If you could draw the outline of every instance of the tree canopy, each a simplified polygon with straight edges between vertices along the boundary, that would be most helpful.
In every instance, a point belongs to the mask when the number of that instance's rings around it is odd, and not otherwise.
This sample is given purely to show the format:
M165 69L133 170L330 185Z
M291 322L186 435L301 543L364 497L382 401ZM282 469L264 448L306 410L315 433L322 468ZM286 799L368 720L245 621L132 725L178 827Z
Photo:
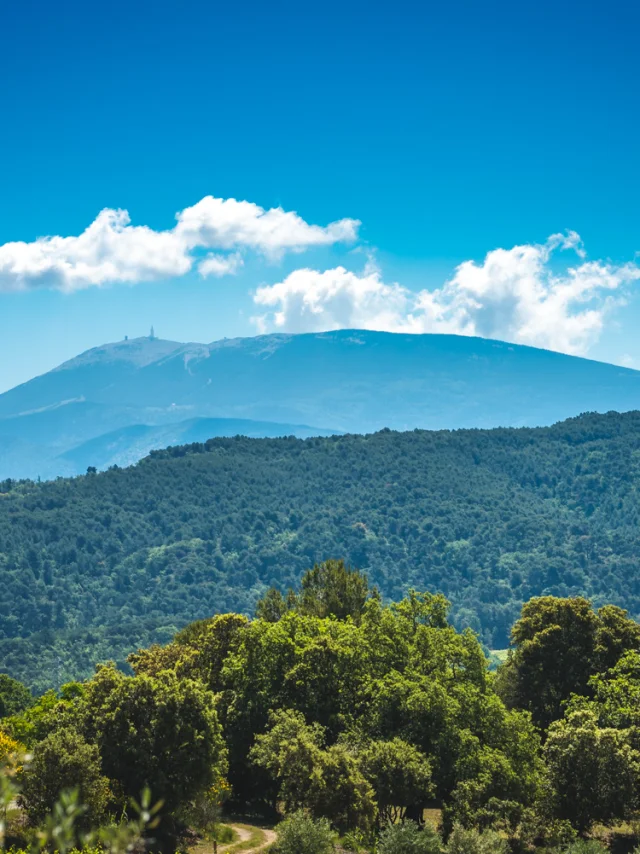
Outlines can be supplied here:
M478 852L506 849L506 839L525 847L534 839L585 834L598 822L608 826L635 817L640 806L640 637L637 624L615 606L594 607L582 597L560 600L545 596L526 603L513 629L510 656L495 675L474 632L453 627L443 595L412 590L399 602L385 604L364 575L334 560L311 569L298 588L281 597L286 606L276 613L274 593L266 592L255 619L232 613L201 619L178 631L170 643L139 650L128 659L134 675L126 675L112 664L99 666L91 679L44 693L27 707L0 721L0 749L6 758L28 748L34 759L24 771L22 801L33 824L41 822L66 786L75 781L88 808L87 821L110 820L148 786L163 803L163 820L157 832L158 844L169 851L194 815L210 816L228 796L234 810L257 812L272 819L286 817L280 845L330 844L332 832L372 846L379 836L379 851ZM424 824L425 808L440 808L443 839ZM326 607L334 595L345 598L344 606Z

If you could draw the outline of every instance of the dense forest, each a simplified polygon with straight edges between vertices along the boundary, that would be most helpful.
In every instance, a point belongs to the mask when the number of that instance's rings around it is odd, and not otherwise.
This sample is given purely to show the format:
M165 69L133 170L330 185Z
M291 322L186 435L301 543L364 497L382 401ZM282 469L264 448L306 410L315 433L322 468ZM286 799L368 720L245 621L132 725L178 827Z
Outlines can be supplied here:
M43 483L7 481L0 483L0 657L4 670L38 691L92 674L94 662L113 658L122 665L132 648L169 641L176 630L193 620L228 611L251 615L260 596L272 585L285 593L315 563L338 555L365 572L385 601L400 600L410 588L444 593L452 602L451 620L457 628L472 627L487 649L503 649L522 603L535 595L588 596L597 604L612 602L640 616L640 494L640 413L585 415L548 428L394 432L305 439L221 439L154 452L134 467Z
M494 676L473 631L458 632L448 621L449 604L443 595L410 591L402 601L386 606L363 574L346 568L343 561L327 561L306 573L297 592L270 589L258 603L256 619L227 613L188 625L168 645L145 648L129 656L132 676L103 664L89 680L32 698L22 685L7 677L0 681L0 800L10 805L6 843L66 852L75 845L119 854L148 847L171 853L217 833L223 812L257 816L278 826L274 851L280 854L328 854L337 838L343 851L383 854L504 854L542 849L573 854L607 854L600 840L623 836L629 849L637 841L640 798L640 625L614 605L595 608L584 598L537 597L525 604L512 632L509 657ZM138 822L128 804L148 787Z

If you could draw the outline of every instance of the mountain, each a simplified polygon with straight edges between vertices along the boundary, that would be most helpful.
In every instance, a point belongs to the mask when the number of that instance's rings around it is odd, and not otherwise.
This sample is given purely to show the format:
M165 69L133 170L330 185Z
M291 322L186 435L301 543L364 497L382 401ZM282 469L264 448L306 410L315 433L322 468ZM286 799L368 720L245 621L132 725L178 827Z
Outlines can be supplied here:
M138 459L160 438L141 441L141 431L129 429L138 424L148 428L191 423L195 419L235 419L281 425L260 430L249 427L250 435L272 435L293 425L313 425L291 431L300 436L333 432L371 432L387 427L398 430L547 425L586 411L627 411L640 407L640 372L549 351L484 339L447 335L412 335L350 330L319 334L269 335L243 339L227 339L207 345L140 338L92 349L50 372L0 395L0 476L52 476L77 472L91 458L89 441L102 437L91 465L102 467ZM20 457L10 445L16 438L32 443ZM188 441L188 426L176 428L176 441ZM114 442L115 456L109 457L110 434L125 429Z
M598 604L611 601L640 617L640 412L584 415L546 428L392 432L307 438L220 438L152 453L136 466L45 483L0 481L0 668L42 689L54 682L90 674L96 660L123 659L135 646L167 641L180 626L219 611L252 612L257 598L271 584L287 591L314 562L337 556L364 570L386 598L397 599L409 588L444 592L452 600L455 625L474 627L491 649L504 647L521 603L538 594L589 595Z
M252 438L269 438L287 436L302 438L319 435L332 435L334 431L324 430L304 426L255 421L245 419L197 418L187 421L152 427L145 425L132 425L90 440L61 455L60 459L68 462L76 471L85 472L90 465L104 470L112 465L123 466L134 464L153 450L179 445L205 442L211 438L241 435Z

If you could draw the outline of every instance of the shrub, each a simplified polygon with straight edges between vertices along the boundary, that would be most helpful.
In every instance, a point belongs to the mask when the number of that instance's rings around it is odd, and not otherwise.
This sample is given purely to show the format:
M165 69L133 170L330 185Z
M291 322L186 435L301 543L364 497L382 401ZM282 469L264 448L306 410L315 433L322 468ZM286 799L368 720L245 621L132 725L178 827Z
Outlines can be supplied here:
M488 830L480 832L476 829L466 829L456 823L449 837L445 850L447 854L506 854L507 848L507 841L494 831Z
M328 820L324 819L313 819L302 811L298 811L285 818L278 827L278 837L273 850L277 854L328 854L334 849L332 832Z
M422 828L416 823L412 821L408 821L398 824L388 825L381 834L378 847L379 854L439 854L442 850L442 843L440 837L433 826L429 822Z

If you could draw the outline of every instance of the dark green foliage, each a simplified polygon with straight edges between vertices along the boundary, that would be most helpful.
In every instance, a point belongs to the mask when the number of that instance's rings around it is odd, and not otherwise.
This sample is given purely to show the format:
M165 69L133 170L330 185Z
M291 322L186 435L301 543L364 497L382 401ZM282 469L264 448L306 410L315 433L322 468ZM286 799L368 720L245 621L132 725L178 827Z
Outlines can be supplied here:
M128 677L105 665L87 685L84 694L77 706L78 725L86 738L98 746L104 773L116 783L118 791L127 799L137 796L147 786L153 789L154 798L162 799L168 812L175 811L213 783L217 772L226 768L224 743L213 703L213 695L201 684L188 680L181 680L171 671L163 672L156 678L144 675Z
M531 600L523 606L522 614L512 630L512 647L506 664L500 669L497 686L504 699L511 705L531 711L534 721L544 728L562 715L563 705L573 694L590 695L589 679L595 674L607 671L627 650L637 650L640 646L640 625L628 618L626 612L614 606L604 606L596 612L588 601L582 598L560 599L548 596Z
M308 781L328 779L333 763L343 768L342 774L355 780L351 755L382 797L381 808L419 808L434 794L453 802L453 815L459 810L470 818L490 800L495 804L513 800L528 804L536 797L539 776L538 737L525 714L507 711L492 690L482 650L471 633L459 634L443 620L443 603L439 597L414 595L386 609L375 597L368 600L359 623L287 613L276 623L255 621L241 630L239 641L222 666L220 713L230 753L230 779L237 798L269 801L311 808L317 793ZM264 779L256 773L255 763L268 774ZM193 662L190 651L185 650L185 662ZM412 745L403 755L402 742ZM391 743L372 746L371 741ZM390 788L396 793L390 804ZM353 792L362 791L354 782Z
M22 712L2 720L2 727L21 743L30 749L40 742L48 735L56 730L69 725L74 725L73 712L74 701L83 694L83 686L79 683L70 683L63 686L59 693L49 690Z
M637 556L640 552L640 500L635 484L640 468L640 413L584 416L544 429L392 433L312 439L221 439L155 453L134 468L43 484L7 482L0 484L0 658L8 672L40 690L92 672L93 661L113 658L122 663L134 647L167 642L182 624L225 610L249 614L270 585L285 593L316 562L343 555L347 565L363 569L385 597L399 599L409 587L444 592L452 601L455 625L471 625L489 648L504 648L522 602L543 592L561 596L588 594L598 604L610 601L640 615Z
M35 747L32 760L23 773L21 802L32 825L39 825L51 811L63 791L77 789L81 803L86 807L80 819L80 825L87 828L97 826L104 818L111 796L109 781L102 773L99 753L95 744L88 744L78 733L71 730L61 730L50 734Z
M3 673L0 673L0 718L14 715L26 709L33 703L34 699L27 687L16 680Z
M366 575L358 570L346 567L344 561L330 559L315 565L302 576L299 596L291 588L285 597L276 587L270 588L256 605L256 616L269 622L275 622L288 612L294 610L303 615L343 619L349 617L358 622L362 614L366 600L371 595L379 596L378 590L370 591Z
M613 668L605 673L594 676L591 681L590 687L595 699L595 703L589 703L585 706L596 712L601 726L623 729L631 728L632 732L636 733L636 745L640 746L637 734L640 734L640 653L634 650L623 655ZM585 703L575 697L568 710L584 708Z

